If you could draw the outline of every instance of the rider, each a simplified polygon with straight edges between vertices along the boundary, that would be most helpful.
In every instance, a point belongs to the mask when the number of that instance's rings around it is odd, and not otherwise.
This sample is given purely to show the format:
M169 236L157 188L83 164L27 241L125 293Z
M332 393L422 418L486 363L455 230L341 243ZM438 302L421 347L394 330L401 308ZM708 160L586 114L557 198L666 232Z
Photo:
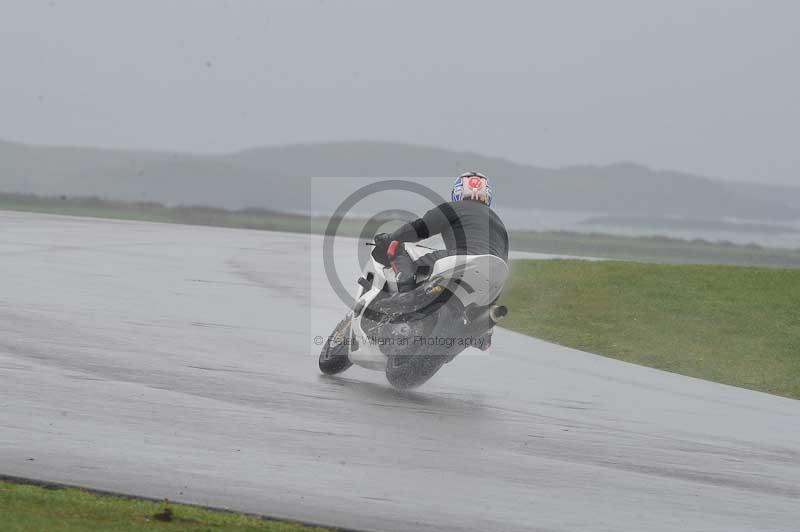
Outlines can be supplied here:
M421 267L430 268L437 259L452 255L494 255L508 261L508 235L503 223L495 212L491 209L493 190L487 177L480 173L472 171L463 174L456 179L452 187L451 196L452 201L444 203L430 210L421 218L405 224L390 234L382 233L374 238L380 252L384 252L395 273L399 292L406 292L415 289L417 269ZM416 242L438 234L442 235L446 249L432 252L415 261L409 255L402 244L409 242Z

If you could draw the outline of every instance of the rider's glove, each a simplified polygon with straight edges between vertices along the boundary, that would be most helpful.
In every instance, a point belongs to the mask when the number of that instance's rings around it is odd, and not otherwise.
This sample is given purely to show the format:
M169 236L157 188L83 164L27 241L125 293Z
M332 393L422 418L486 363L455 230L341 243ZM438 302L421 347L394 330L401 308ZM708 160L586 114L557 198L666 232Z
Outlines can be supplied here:
M391 242L390 234L385 233L380 233L375 235L374 239L376 247L380 248L385 251L389 246Z
M385 233L380 233L374 236L375 247L372 253L373 258L384 265L388 264L387 250L391 242L390 234Z

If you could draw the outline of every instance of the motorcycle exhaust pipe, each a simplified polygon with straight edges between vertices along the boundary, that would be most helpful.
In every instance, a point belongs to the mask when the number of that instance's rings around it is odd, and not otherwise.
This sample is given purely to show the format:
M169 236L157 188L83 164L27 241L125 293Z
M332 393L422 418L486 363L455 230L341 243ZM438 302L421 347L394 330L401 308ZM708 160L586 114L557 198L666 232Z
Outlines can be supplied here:
M508 313L508 308L504 305L492 305L489 309L489 316L494 323L498 323L506 317Z
M488 330L496 324L503 320L508 315L508 310L506 306L502 305L492 305L469 320L468 328L474 331Z

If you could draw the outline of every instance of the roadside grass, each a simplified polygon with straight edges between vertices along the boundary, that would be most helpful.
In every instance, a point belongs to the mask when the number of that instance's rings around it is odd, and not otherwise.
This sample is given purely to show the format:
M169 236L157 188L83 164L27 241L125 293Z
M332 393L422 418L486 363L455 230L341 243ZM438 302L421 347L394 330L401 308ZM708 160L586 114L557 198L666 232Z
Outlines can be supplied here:
M670 265L613 261L593 262L577 260L517 260L512 263L512 275L505 288L502 301L511 309L503 327L562 345L680 374L800 399L800 270L710 265Z
M264 519L258 517L168 502L158 502L108 495L102 495L75 488L54 488L0 480L0 529L4 532L31 532L35 531L64 532L100 531L107 532L207 531L234 532L323 532L327 529Z
M509 236L513 250L555 254L656 262L727 264L800 268L800 250L766 248L756 245L737 245L727 242L714 242L698 239L689 241L662 236L636 237L556 231L511 231ZM229 210L204 206L167 206L153 202L129 202L113 201L96 198L44 197L22 194L0 193L0 210L6 210L145 221L320 234L324 233L329 222L327 218L284 213L262 209ZM337 235L360 237L372 236L364 220L345 219L339 227Z

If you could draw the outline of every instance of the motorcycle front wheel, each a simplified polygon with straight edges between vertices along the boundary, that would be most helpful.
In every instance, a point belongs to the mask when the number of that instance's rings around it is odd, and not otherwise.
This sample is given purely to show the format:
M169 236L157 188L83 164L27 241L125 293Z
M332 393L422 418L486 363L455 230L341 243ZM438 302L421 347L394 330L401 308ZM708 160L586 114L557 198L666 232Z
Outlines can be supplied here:
M348 355L349 348L348 343L350 332L350 318L349 316L340 322L325 342L319 356L319 367L322 373L329 375L339 374L349 368L352 364Z

